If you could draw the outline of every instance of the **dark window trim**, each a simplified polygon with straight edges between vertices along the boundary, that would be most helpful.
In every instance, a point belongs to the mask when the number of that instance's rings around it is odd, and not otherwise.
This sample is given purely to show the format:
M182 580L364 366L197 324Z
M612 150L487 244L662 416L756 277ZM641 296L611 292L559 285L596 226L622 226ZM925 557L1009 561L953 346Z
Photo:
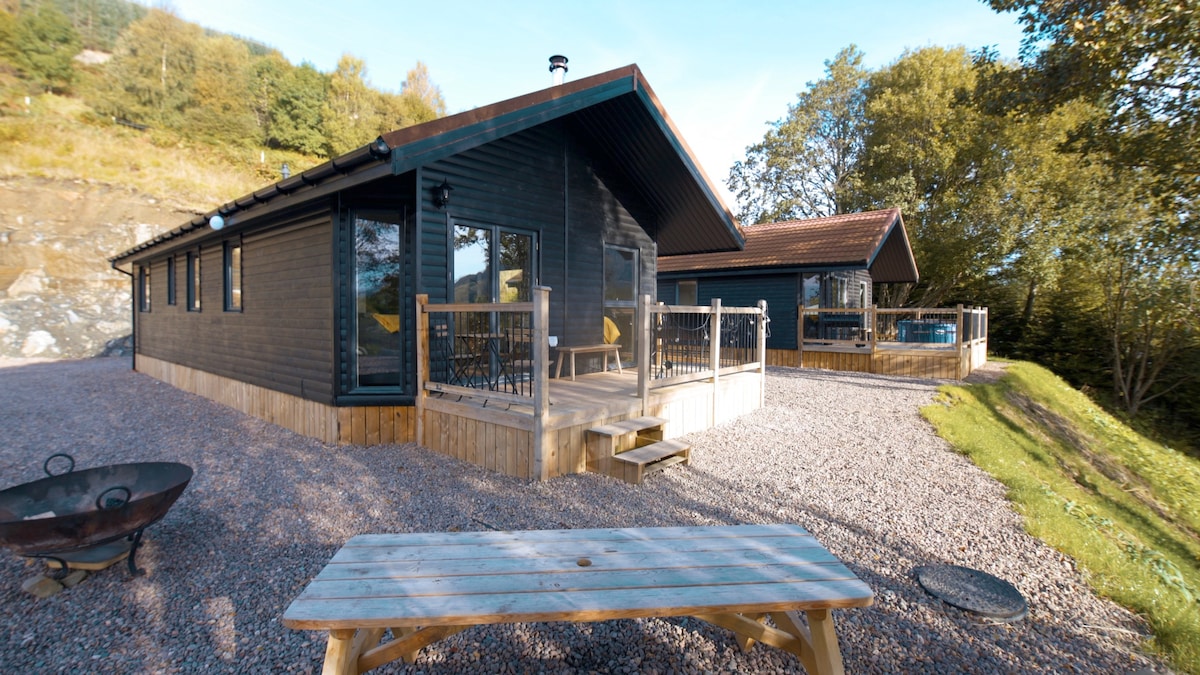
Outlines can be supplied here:
M177 304L176 299L176 272L177 268L175 255L171 255L167 260L167 305L174 306Z
M138 280L138 300L140 312L150 312L151 308L151 302L150 293L151 289L150 280L150 265L139 265Z
M199 276L201 272L201 255L200 248L196 250L187 252L186 270L187 278L187 284L186 288L187 296L187 311L192 312L200 312L202 308L200 290Z
M244 307L243 287L244 249L240 236L235 239L228 239L223 242L223 264L224 312L242 312ZM239 259L237 272L236 287L237 293L235 294L233 267L233 251L236 247L239 252Z

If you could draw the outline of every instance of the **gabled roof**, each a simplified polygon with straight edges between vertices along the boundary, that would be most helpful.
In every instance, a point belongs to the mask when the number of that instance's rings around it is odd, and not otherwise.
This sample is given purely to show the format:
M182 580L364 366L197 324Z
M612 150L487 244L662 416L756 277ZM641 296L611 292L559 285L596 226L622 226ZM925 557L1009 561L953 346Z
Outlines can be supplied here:
M917 282L919 276L899 209L893 209L757 225L744 228L745 247L741 251L662 257L658 259L658 273L676 276L685 273L752 271L786 268L869 268L874 282Z
M649 233L657 242L660 255L728 250L739 247L743 241L736 222L636 66L632 65L392 132L342 156L233 201L110 259L115 263L168 240L190 234L197 239L212 217L220 214L227 222L243 222L389 175L397 175L498 139L559 118L570 118L585 137L593 151L604 155L610 165L618 168L657 216Z

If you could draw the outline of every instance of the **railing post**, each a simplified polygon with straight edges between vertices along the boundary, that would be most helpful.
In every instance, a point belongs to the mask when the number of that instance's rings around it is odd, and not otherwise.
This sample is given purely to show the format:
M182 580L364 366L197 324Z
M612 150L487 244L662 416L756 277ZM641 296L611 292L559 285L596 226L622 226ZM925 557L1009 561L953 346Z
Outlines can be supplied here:
M638 324L637 358L638 378L638 395L641 402L642 416L649 415L648 405L649 395L649 387L652 374L650 361L651 341L656 338L651 332L651 297L647 294L642 294L639 299L636 320Z
M766 322L768 305L766 300L761 298L758 302L759 313L757 323L758 328L757 339L757 350L759 366L758 371L760 376L759 385L759 407L761 408L765 403L765 388L766 366L766 330L767 326Z
M712 407L710 421L712 425L717 424L718 414L721 408L719 398L720 343L721 333L721 298L712 298L712 312L709 323L710 357L710 366L712 373Z
M547 460L552 454L545 428L549 409L549 337L548 333L550 288L545 286L533 286L534 307L532 319L533 329L531 337L533 356L533 451L531 475L540 481L549 480L549 464Z
M959 380L963 379L970 371L969 367L964 367L963 362L963 332L964 328L963 313L963 305L960 303L956 305L956 351L958 366Z
M424 412L426 392L425 385L429 378L429 344L428 315L425 310L428 303L429 296L425 294L416 294L415 299L415 323L417 336L416 343L416 364L417 368L415 400L416 428L416 443L424 446Z

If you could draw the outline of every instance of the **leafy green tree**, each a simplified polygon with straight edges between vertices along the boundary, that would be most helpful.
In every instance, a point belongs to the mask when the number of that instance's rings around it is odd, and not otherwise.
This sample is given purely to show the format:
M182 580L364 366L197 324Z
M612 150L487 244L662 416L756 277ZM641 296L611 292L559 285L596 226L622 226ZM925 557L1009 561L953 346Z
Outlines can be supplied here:
M128 25L144 16L148 11L145 6L126 0L53 0L54 6L69 18L71 24L81 38L82 48L105 52L111 52L119 35ZM49 0L40 0L44 3Z
M827 216L850 211L855 200L854 172L863 149L865 90L867 73L862 65L863 53L852 45L840 51L832 61L826 61L826 78L808 84L790 107L786 117L774 123L761 142L747 148L746 160L734 163L726 185L736 194L742 221L748 223Z
M399 124L396 128L407 126L433 120L445 115L446 108L440 87L431 80L425 63L418 61L413 69L408 71L399 96L400 108Z
M1154 176L1153 191L1169 200L1200 198L1200 74L1200 14L1194 2L1165 0L989 0L996 11L1017 11L1026 31L1021 51L1026 68L1005 75L997 86L996 99L1005 105L1053 107L1079 98L1104 106L1108 114L1101 120L1084 124L1075 129L1077 146L1119 166L1149 171Z
M66 16L49 4L22 12L18 17L12 32L12 42L16 47L14 62L30 80L49 91L64 92L75 79L73 59L80 49L80 40Z
M228 35L202 38L196 53L196 71L192 87L192 100L185 113L185 122L190 133L224 142L247 145L257 140L257 126L253 107L251 62L249 51L244 43Z
M326 100L321 112L325 141L326 156L335 157L370 142L380 132L379 105L380 94L371 88L366 80L366 67L364 61L349 54L343 54L334 73L330 77Z
M113 58L108 65L108 74L112 81L109 91L101 106L113 115L141 123L176 128L182 124L184 112L194 99L197 55L203 35L199 26L181 20L172 14L159 9L151 9L143 19L131 24L118 39Z
M323 127L322 113L326 102L329 79L309 63L304 63L297 67L288 69L280 80L275 98L270 104L268 142L271 146L291 149L308 154L319 155L326 151L326 142Z

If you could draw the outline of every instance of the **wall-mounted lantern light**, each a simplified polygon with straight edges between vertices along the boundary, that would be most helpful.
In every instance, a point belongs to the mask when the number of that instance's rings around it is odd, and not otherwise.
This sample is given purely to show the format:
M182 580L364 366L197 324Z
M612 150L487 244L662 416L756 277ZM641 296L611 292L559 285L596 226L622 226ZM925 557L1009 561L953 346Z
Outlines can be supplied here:
M454 189L444 177L442 184L433 188L433 201L436 206L440 208L446 207L450 200L450 192Z

